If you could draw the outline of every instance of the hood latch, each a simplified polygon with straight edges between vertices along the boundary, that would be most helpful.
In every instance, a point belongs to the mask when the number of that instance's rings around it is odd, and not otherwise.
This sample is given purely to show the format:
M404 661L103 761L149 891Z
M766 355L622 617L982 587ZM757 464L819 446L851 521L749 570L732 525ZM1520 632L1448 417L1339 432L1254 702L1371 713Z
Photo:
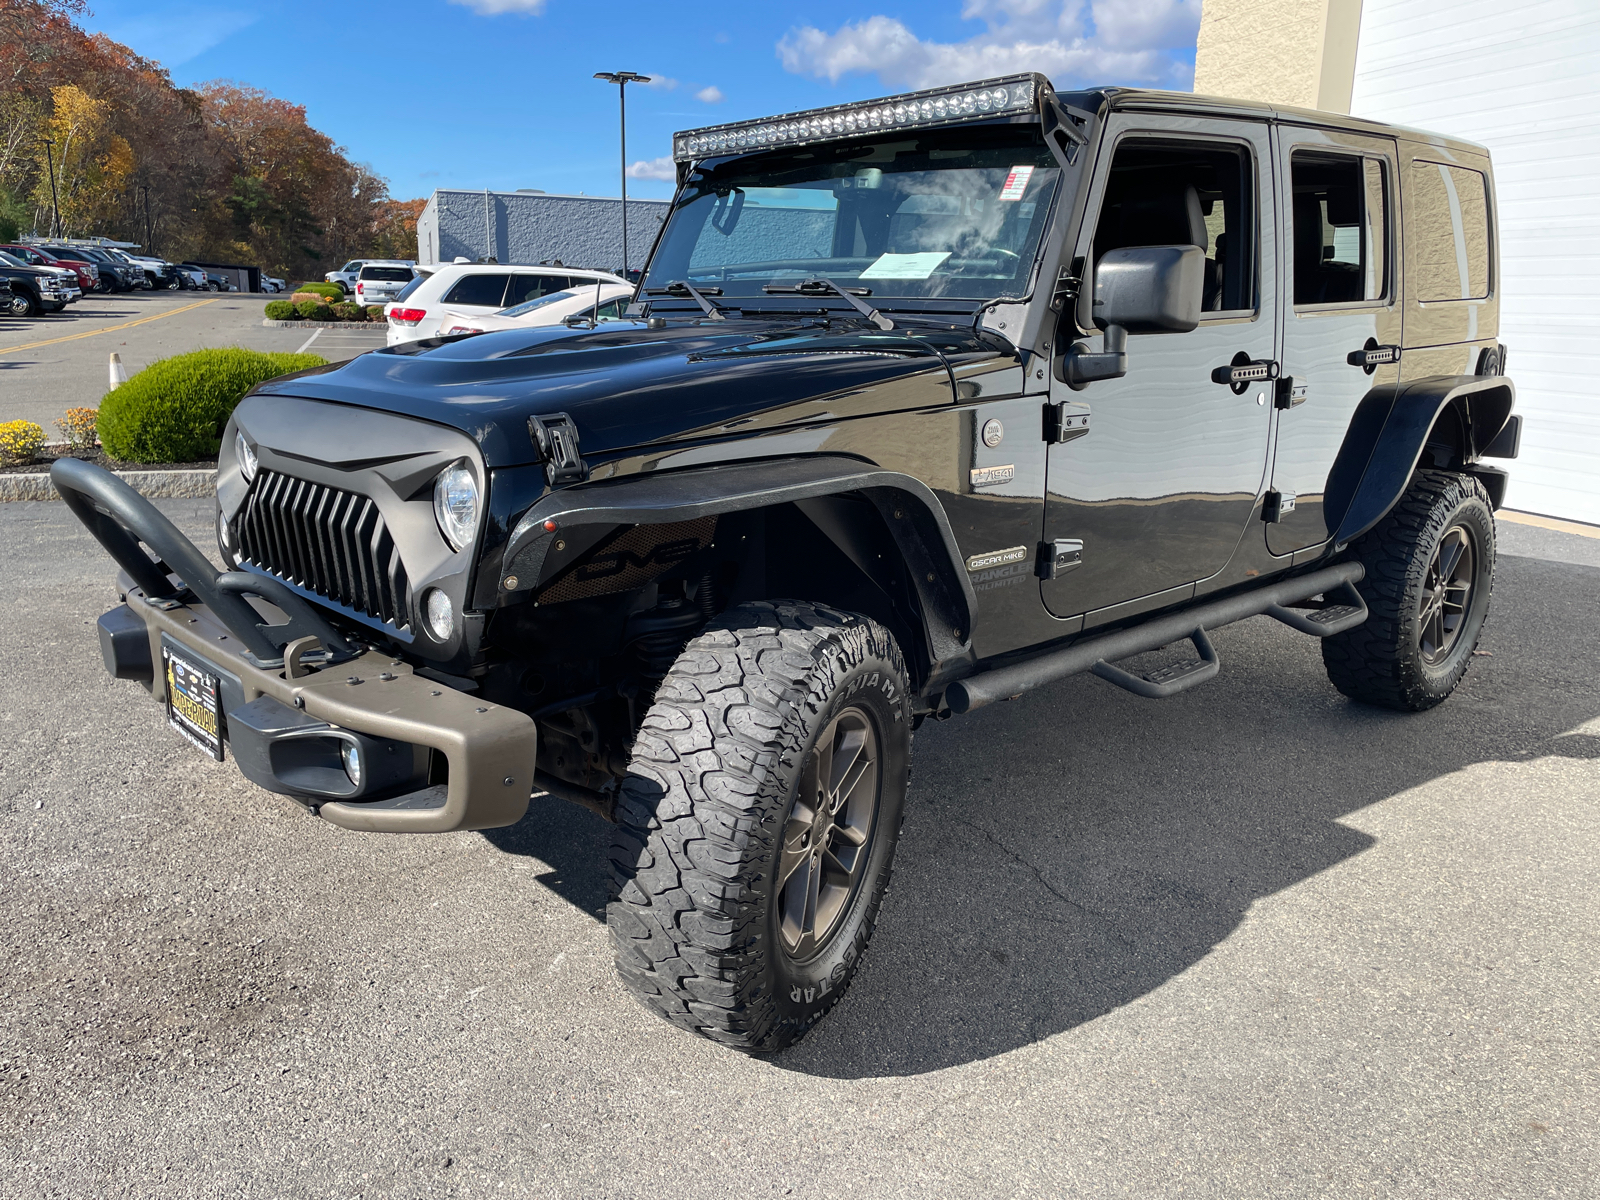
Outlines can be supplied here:
M528 421L531 438L545 467L546 478L552 488L585 481L588 475L587 467L580 455L578 431L574 422L567 413L557 413L546 416L530 416Z

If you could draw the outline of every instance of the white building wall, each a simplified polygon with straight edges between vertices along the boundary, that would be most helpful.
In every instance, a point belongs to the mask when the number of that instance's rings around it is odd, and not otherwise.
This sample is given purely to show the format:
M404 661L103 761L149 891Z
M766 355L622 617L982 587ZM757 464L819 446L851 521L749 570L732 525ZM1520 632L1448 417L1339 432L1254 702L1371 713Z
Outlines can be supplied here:
M1525 423L1521 457L1509 467L1508 507L1600 525L1600 252L1600 6L1600 0L1528 0L1508 8L1502 0L1364 0L1351 107L1355 115L1461 136L1488 145L1494 161L1501 237L1501 334Z

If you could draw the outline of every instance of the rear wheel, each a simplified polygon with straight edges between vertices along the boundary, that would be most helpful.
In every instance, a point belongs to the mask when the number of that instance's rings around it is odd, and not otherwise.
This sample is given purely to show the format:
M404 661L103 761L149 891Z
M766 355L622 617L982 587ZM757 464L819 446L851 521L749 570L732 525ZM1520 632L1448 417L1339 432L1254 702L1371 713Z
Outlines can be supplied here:
M1482 485L1469 476L1437 471L1421 471L1389 514L1350 548L1368 570L1358 587L1371 612L1366 623L1322 641L1324 661L1331 681L1343 693L1358 701L1404 711L1422 711L1449 697L1467 670L1487 612L1493 580L1495 541L1494 513Z
M900 650L889 632L868 618L798 601L735 607L689 643L662 684L643 724L618 804L611 852L612 895L607 914L620 976L633 995L675 1024L726 1044L752 1051L775 1051L794 1043L836 1004L852 979L873 932L899 832L910 761L909 685Z

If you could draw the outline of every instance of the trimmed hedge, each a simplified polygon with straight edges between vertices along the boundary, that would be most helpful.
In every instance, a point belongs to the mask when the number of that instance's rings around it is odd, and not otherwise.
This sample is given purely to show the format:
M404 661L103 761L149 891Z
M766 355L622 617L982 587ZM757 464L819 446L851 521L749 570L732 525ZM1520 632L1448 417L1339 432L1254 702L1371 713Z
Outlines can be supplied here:
M331 302L340 302L345 300L346 296L345 292L336 284L324 282L310 282L301 284L295 289L297 293L313 293L324 297Z
M98 431L103 448L112 457L129 462L188 462L213 457L219 449L221 434L234 407L257 383L289 373L327 364L327 359L311 354L263 353L237 348L203 350L158 360L103 397L99 410Z
M306 300L295 303L294 307L297 315L300 319L316 321L323 321L332 319L331 309L329 305L321 301Z
M294 320L299 318L294 304L287 300L274 300L266 303L264 311L265 318L271 320Z
M367 316L370 320L379 321L385 321L386 305L370 305L366 307Z
M332 304L333 313L339 321L361 322L367 320L366 309L360 304L349 302Z

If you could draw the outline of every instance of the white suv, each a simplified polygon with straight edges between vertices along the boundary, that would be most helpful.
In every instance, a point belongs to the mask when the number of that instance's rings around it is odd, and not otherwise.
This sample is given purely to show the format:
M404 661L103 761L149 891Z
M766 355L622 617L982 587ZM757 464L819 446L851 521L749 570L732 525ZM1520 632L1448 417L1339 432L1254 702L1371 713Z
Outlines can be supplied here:
M351 260L338 269L325 274L325 282L337 284L347 295L353 293L359 272L367 260Z
M407 286L387 308L387 344L394 345L440 335L442 322L459 323L459 318L490 314L552 293L577 288L593 289L597 282L626 285L626 281L611 273L557 266L534 266L469 263L440 265Z

